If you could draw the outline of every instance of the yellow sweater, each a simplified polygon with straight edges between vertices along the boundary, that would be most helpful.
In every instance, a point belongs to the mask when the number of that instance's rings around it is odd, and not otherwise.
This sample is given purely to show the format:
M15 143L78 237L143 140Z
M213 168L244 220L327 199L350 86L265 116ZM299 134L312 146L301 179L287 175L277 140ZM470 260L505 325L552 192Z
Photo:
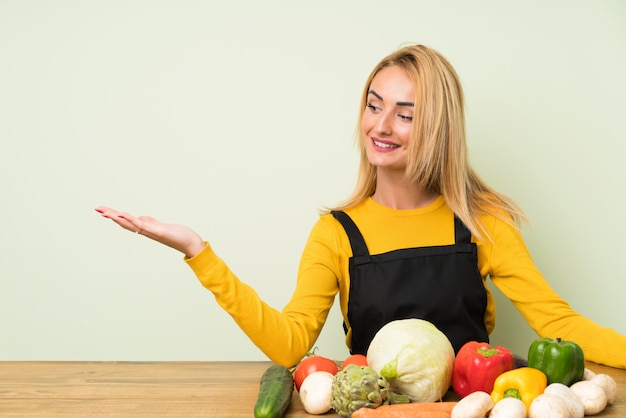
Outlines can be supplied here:
M269 306L261 300L255 290L238 279L208 245L202 252L186 261L203 285L213 293L219 305L228 312L246 334L272 361L289 367L297 363L315 343L338 291L340 295L341 311L348 327L347 311L349 287L348 260L352 254L348 238L342 226L330 215L322 215L315 224L306 243L299 266L296 287L291 299L281 312ZM482 220L491 232L493 241L475 241L478 249L478 267L484 281L488 278L508 297L539 336L572 340L581 345L588 360L615 367L626 368L626 336L599 325L573 311L571 307L555 293L535 266L519 232L495 217L489 216ZM372 255L402 248L453 244L454 240L453 213L443 198L439 198L428 207L412 210L393 210L368 199L358 206L346 211L361 232ZM488 332L493 330L495 323L495 304L487 288L488 300L485 322ZM349 329L345 342L349 347L351 334Z

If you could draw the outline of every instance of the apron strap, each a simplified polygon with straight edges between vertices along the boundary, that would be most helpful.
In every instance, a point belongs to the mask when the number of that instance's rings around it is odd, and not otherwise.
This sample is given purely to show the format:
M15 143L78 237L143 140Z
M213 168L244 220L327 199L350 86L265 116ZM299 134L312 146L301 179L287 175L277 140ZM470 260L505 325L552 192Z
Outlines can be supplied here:
M331 211L332 215L342 224L348 236L355 262L370 261L370 254L364 239L358 228L352 219L344 211Z
M455 244L466 243L471 243L471 233L461 220L460 220L455 213L454 217L455 237Z

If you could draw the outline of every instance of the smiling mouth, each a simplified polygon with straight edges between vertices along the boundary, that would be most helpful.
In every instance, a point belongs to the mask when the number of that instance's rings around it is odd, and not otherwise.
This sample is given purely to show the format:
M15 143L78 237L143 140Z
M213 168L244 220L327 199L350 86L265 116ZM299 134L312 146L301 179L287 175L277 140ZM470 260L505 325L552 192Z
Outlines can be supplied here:
M384 142L379 140L373 139L372 140L373 144L377 147L387 149L392 149L401 147L399 145L388 142Z

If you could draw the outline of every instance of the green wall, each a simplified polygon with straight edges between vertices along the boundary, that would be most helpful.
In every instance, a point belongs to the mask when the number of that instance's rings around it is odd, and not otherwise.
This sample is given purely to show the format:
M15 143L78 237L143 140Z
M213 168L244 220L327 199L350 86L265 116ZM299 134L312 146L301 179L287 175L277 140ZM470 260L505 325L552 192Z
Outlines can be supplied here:
M579 312L624 333L624 208L626 84L626 2L569 0L512 2L494 1L264 1L4 1L0 3L0 171L3 201L0 219L0 360L144 360L265 359L199 284L178 253L118 229L96 215L92 209L101 204L191 226L203 235L243 280L251 284L273 306L280 310L292 293L300 253L321 205L337 203L352 190L358 164L352 138L362 85L372 66L390 51L407 42L421 42L444 53L458 70L466 90L469 146L473 165L489 183L517 199L532 220L524 235L536 262L557 291ZM509 302L497 294L498 323L492 340L522 354L535 336ZM340 359L346 355L339 314L335 308L318 342L319 352Z

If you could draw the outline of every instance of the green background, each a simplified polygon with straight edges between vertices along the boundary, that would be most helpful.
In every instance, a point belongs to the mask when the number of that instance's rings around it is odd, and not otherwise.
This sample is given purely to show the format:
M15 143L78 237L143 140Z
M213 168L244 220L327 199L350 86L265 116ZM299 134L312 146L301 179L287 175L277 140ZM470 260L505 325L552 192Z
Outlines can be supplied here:
M489 1L228 1L4 1L0 1L0 172L2 187L0 226L0 360L252 360L265 358L202 288L177 252L125 232L95 214L98 204L191 226L212 244L217 253L270 304L280 310L292 294L300 254L320 206L336 204L351 192L356 178L357 158L352 139L362 85L378 59L405 43L420 42L441 51L458 70L466 91L468 137L472 164L489 183L519 201L532 222L523 232L536 262L554 288L580 313L624 333L624 191L626 143L626 1ZM535 335L510 303L496 292L498 319L492 340L524 356ZM317 344L321 354L340 359L346 356L339 313L335 307Z

